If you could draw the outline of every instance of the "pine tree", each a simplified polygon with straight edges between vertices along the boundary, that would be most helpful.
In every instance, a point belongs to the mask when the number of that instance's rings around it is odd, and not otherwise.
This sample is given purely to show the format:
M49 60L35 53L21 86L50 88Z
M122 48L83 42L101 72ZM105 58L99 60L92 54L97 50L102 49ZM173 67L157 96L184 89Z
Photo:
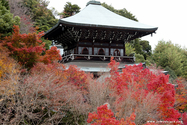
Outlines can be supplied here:
M13 29L13 25L19 25L20 19L18 16L13 17L13 14L10 13L10 10L6 9L8 8L7 6L7 2L6 4L5 0L3 0L3 4L1 0L0 2L0 39L1 39L6 36L10 36L12 33Z
M59 15L63 15L63 19L64 18L74 15L76 13L80 12L80 7L79 6L75 4L71 4L70 2L67 2L65 6L64 5L64 9L63 12L59 13Z

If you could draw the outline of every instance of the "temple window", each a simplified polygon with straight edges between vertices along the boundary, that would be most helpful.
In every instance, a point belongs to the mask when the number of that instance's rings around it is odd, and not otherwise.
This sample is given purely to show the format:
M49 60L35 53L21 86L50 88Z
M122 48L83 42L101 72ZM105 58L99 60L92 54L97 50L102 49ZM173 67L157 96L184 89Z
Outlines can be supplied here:
M99 48L98 55L105 55L105 51L101 48L100 50Z
M83 54L89 54L89 52L87 48L83 48L82 52L80 53Z
M114 56L120 56L120 52L117 48L114 52Z

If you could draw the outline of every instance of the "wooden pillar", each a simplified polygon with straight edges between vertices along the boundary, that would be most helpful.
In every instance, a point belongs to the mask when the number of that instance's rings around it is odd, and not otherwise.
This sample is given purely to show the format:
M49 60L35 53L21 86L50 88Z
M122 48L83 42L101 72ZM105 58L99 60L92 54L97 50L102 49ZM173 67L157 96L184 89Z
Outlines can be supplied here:
M94 55L94 42L92 42L92 55Z
M76 54L77 50L77 48L74 48L74 53L72 54Z
M111 54L111 43L109 43L109 57Z
M77 54L79 54L79 47L77 45Z
M125 47L125 41L124 43L123 54L123 56L126 56Z

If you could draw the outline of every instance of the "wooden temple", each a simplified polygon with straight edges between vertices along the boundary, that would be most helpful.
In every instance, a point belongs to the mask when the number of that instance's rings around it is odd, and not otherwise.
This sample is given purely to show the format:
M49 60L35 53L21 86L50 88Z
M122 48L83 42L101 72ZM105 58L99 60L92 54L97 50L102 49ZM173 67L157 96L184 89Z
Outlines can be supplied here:
M86 7L80 12L70 17L66 18L60 19L57 24L48 31L46 33L43 38L51 40L57 45L61 45L64 49L64 53L62 56L62 63L75 62L77 64L84 60L84 62L95 62L93 61L105 62L109 61L112 55L116 61L123 63L128 62L134 62L136 57L132 56L127 56L125 52L125 44L131 40L144 36L155 33L157 27L150 26L131 20L119 15L114 13L107 9L103 7L99 1L89 1Z

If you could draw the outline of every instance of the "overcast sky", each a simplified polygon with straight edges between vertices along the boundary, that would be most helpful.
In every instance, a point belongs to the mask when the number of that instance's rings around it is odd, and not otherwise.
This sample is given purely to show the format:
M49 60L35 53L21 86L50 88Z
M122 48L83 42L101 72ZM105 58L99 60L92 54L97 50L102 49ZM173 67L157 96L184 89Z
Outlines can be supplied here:
M138 20L142 23L153 26L158 27L158 29L155 34L151 37L151 35L145 36L147 37L142 37L142 40L148 40L150 43L152 47L153 50L159 41L162 40L169 41L169 39L172 43L181 45L183 47L187 47L187 38L186 40L187 33L187 9L186 4L187 6L187 1L185 0L100 0L101 3L105 2L109 5L111 5L116 9L121 9L125 8L129 11L134 15L135 15ZM71 2L72 4L76 4L82 8L80 9L85 9L87 2L90 0L48 0L50 1L49 8L54 7L58 12L62 12L65 4L67 3L65 2Z

